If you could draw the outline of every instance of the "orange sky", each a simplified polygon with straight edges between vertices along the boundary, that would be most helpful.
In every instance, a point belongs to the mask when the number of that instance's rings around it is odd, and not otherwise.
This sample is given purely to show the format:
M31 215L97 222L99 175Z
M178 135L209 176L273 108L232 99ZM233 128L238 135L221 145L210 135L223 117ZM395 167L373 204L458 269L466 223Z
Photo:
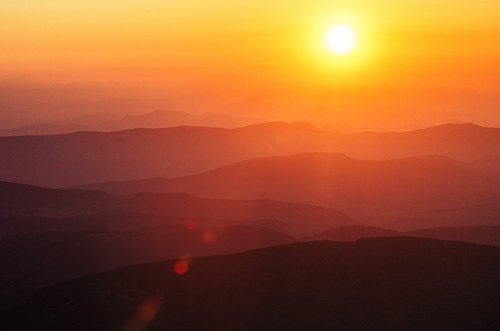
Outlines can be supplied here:
M55 100L48 117L56 117L61 84L89 84L96 88L74 91L74 100L131 97L143 101L142 106L128 111L139 112L174 106L193 111L207 111L208 105L217 106L238 103L257 95L276 106L275 118L312 121L321 124L339 122L361 125L412 122L429 123L449 120L472 121L500 126L500 116L493 111L499 107L500 47L500 2L480 0L416 0L350 1L347 7L343 1L308 1L260 0L241 3L227 0L123 0L119 1L77 0L3 0L0 15L0 84L10 89L14 85L28 95L34 86L49 88L47 104ZM341 23L350 25L358 32L358 46L354 53L341 57L326 50L325 36L329 28ZM12 119L25 112L24 121L34 114L30 108L6 92L1 94L0 115ZM191 99L204 95L203 108ZM45 118L43 109L35 118ZM255 109L255 117L266 116ZM80 110L70 115L78 115L85 111Z

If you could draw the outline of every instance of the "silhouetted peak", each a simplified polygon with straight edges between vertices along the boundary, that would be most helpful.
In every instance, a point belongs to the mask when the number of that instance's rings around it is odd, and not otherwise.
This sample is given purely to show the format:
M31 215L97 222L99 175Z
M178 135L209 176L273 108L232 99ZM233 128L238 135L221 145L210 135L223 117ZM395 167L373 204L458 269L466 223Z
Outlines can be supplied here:
M296 127L304 129L316 130L320 129L319 128L312 124L308 122L293 122L289 125Z
M488 128L472 123L448 123L450 124L445 124L431 127L413 131L415 132L436 131L440 131L444 133L448 133L455 132L460 133L473 132L481 130L488 129Z
M262 123L254 124L235 129L236 130L256 130L254 131L263 130L281 130L291 128L293 127L289 124L285 122L266 122Z

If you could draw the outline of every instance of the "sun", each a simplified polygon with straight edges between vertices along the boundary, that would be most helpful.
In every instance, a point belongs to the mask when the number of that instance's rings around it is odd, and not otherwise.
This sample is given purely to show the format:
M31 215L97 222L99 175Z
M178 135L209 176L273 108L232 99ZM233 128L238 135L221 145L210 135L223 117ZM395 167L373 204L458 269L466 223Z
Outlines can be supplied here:
M341 25L335 27L331 29L327 36L327 43L329 48L334 52L341 55L346 54L352 51L356 45L356 35L354 30L350 26L346 25Z

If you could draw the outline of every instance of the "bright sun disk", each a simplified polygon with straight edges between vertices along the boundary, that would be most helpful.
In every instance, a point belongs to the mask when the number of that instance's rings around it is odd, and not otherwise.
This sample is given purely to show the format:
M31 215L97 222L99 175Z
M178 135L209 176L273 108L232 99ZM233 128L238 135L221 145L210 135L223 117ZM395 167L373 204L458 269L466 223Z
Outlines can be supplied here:
M330 49L336 53L341 54L345 54L351 51L354 47L356 43L356 36L354 30L350 27L346 25L341 25L343 26L338 26L332 29L329 33L327 37L327 43Z

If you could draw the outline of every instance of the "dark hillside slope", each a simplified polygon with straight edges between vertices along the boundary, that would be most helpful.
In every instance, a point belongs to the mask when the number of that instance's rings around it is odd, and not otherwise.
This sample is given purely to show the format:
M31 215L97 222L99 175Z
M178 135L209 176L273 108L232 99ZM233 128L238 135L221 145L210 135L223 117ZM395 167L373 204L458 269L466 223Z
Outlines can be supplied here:
M363 238L374 238L388 236L406 236L444 240L465 242L475 244L496 246L500 248L500 226L473 226L453 227L427 228L405 232L382 228L358 225L352 225L350 226L343 226L334 228L303 239L303 241L317 241L321 240L340 241L354 241Z
M0 310L22 302L27 296L37 290L60 281L139 263L155 262L187 255L192 256L199 256L234 253L252 249L290 243L295 241L286 235L264 227L254 226L200 227L188 229L183 225L138 229L134 231L121 231L97 230L53 232L5 236L0 237L0 291Z
M500 247L500 226L466 226L464 227L456 227L434 228L421 229L408 232L404 235L427 238L455 241L460 241L477 244L490 245Z
M133 266L94 276L65 282L41 291L27 303L6 316L5 330L114 330L124 327L139 329L158 330L343 330L498 330L500 322L500 248L416 238L388 237L343 243L329 242L313 242L266 248L234 255L198 258L192 259L186 274L178 275L173 272L174 261Z
M354 241L358 240L362 238L373 238L389 236L399 236L406 235L402 232L400 232L389 229L358 225L360 226L346 226L338 227L322 232L310 237L304 238L305 241L320 241L324 240L337 241Z

